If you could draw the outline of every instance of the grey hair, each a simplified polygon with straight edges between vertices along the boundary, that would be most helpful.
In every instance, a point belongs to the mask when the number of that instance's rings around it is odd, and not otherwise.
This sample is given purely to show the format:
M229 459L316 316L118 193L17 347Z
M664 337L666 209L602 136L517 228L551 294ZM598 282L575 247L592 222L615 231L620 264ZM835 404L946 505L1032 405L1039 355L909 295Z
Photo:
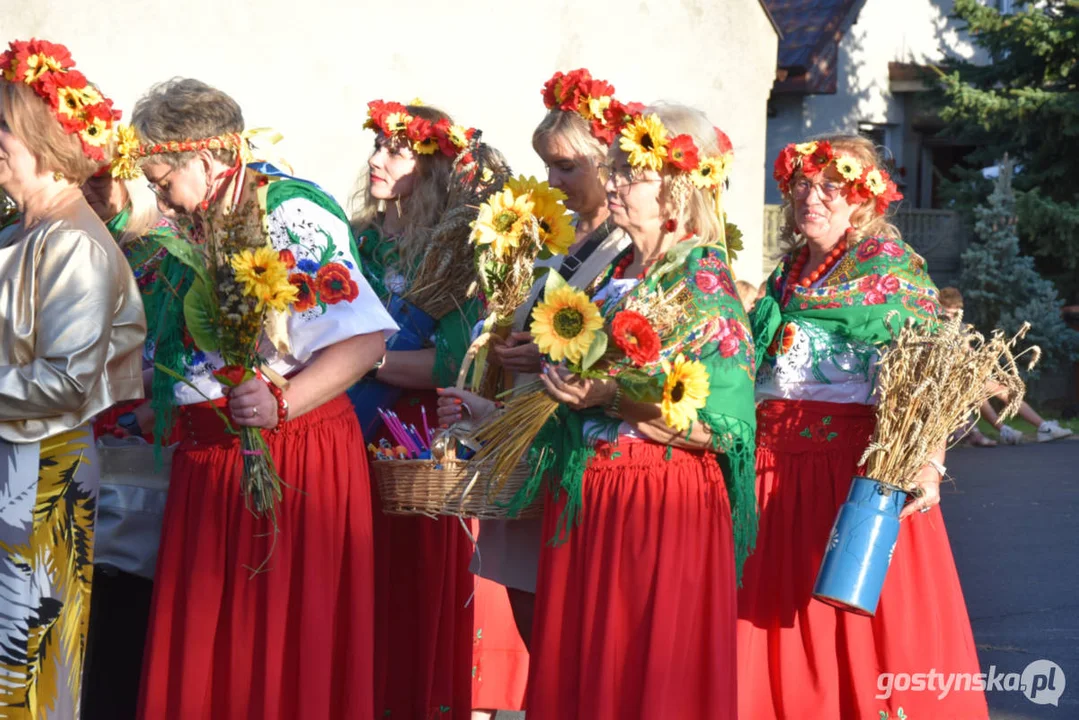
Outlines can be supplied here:
M240 106L231 96L199 80L188 78L174 78L155 85L135 104L132 114L132 124L143 143L151 144L208 138L227 133L238 133L244 131L244 120ZM153 154L147 160L164 162L171 167L179 167L195 156L192 152ZM229 166L235 162L235 151L230 149L212 150L216 158Z

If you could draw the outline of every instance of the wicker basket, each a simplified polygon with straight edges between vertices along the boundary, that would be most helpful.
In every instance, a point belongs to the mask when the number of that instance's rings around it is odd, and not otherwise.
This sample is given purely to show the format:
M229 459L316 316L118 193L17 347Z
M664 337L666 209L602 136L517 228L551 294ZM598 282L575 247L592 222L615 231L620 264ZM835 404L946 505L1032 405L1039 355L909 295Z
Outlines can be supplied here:
M493 496L489 496L486 478L474 468L470 469L467 462L456 458L452 440L441 459L374 460L370 463L379 489L383 511L388 514L402 515L447 516L483 519L504 519L508 517L507 506L528 480L531 471L527 462L522 462L513 472L501 491ZM482 338L469 348L457 379L457 388L462 389L471 363L483 342ZM515 518L535 517L542 514L542 503L536 502L520 512Z

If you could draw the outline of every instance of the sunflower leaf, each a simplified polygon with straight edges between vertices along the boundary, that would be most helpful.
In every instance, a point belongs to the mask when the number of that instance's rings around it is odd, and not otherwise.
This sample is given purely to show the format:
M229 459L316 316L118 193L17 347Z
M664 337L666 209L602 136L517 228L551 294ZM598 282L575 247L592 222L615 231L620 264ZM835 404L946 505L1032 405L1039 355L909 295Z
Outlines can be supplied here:
M207 269L205 257L192 245L182 238L169 235L163 233L155 238L159 244L166 248L169 254L194 271L199 279L208 286L212 283Z
M557 272L548 272L547 277L545 281L544 292L545 297L550 294L562 288L569 287L565 279Z
M618 383L622 388L627 398L640 402L658 402L662 396L661 386L657 379L640 370L628 369L618 373Z
M184 318L188 331L198 348L204 352L216 352L219 348L218 338L215 329L218 309L215 305L208 286L200 276L193 282L184 299Z
M582 358L581 364L582 370L587 370L599 360L605 354L608 344L608 338L606 332L600 331L595 333L592 342Z

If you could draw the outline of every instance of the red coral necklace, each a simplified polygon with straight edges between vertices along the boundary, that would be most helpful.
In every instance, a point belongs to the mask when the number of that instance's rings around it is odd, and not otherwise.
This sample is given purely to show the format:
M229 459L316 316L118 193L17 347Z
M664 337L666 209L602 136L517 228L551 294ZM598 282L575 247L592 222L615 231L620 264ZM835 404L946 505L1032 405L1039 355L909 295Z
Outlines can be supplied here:
M826 275L832 267L847 250L847 237L845 233L838 243L813 272L802 279L802 275L810 254L808 246L803 246L798 256L793 262L788 272L785 289L785 298L789 298L797 284L806 289Z

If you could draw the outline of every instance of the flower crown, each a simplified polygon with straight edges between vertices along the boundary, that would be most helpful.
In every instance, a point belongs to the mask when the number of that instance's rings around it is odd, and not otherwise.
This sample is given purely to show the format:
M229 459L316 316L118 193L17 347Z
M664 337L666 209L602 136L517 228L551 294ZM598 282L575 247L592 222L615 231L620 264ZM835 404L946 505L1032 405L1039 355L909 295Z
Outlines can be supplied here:
M682 134L671 137L657 114L634 114L621 129L620 148L628 154L628 162L633 168L648 169L659 172L666 168L677 175L684 174L694 186L701 189L718 188L727 176L733 156L733 148L729 138L720 128L714 128L720 153L712 156L703 156L690 135Z
M9 43L9 49L0 54L0 70L5 81L14 83L21 82L30 86L38 96L46 101L67 134L78 134L84 155L101 163L106 160L105 150L113 136L114 124L120 117L120 112L112 108L113 103L91 84L81 72L73 70L75 63L65 46L35 39L27 41L13 41Z
M454 125L446 118L434 123L420 117L411 115L405 106L396 102L386 102L376 100L368 103L368 117L363 127L375 130L389 137L397 137L408 141L414 152L424 155L432 155L438 150L451 159L466 151L477 130L459 125Z
M775 161L773 176L783 194L788 194L794 174L799 171L808 179L816 178L832 164L843 180L842 193L849 204L859 205L874 197L876 214L884 214L889 204L902 200L903 196L885 169L871 165L863 167L862 163L852 156L836 152L829 141L811 141L804 143L786 145Z
M141 176L140 160L150 156L169 153L195 152L202 150L231 150L236 152L236 167L262 159L266 159L286 169L289 164L278 158L256 157L250 142L256 140L257 150L265 145L274 145L282 139L280 134L270 128L260 128L231 133L226 133L206 138L141 144L134 128L128 125L119 125L116 129L117 140L115 156L108 168L114 178L129 180Z
M635 115L643 111L643 106L637 103L623 104L613 97L615 88L605 81L593 79L588 69L581 68L567 73L557 72L543 85L542 94L546 108L576 113L589 123L593 136L608 146L612 144L624 124Z

